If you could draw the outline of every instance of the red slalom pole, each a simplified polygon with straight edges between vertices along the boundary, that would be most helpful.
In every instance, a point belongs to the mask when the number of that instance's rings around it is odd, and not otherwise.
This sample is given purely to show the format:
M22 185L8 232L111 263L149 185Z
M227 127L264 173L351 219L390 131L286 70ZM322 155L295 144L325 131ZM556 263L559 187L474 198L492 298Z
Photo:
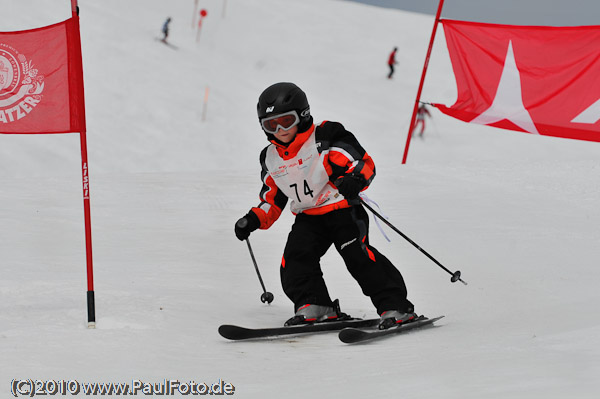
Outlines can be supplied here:
M93 269L92 243L91 234L91 217L89 193L89 179L87 153L86 131L80 132L80 137L82 161L82 181L84 208L85 234L86 248L87 278L87 299L88 321L88 328L95 329L95 303L94 292Z
M199 14L200 16L198 23L197 33L196 42L199 42L202 25L203 19L207 16L207 12L206 9L202 9Z
M93 271L92 241L91 236L91 217L89 193L89 181L88 160L85 122L80 132L80 140L82 164L82 182L84 214L86 252L87 276L87 302L88 328L92 329L95 328L95 303L94 294ZM78 0L71 0L72 8L72 16L76 29L76 33L72 49L76 52L73 58L73 66L82 77L83 74L79 22L78 4ZM78 98L83 102L84 94L83 79L80 84L77 85L76 90ZM85 108L82 107L82 118L85 121Z
M402 164L406 163L409 148L412 137L412 133L414 126L418 109L421 94L424 83L425 77L429 62L438 24L440 20L441 13L443 6L444 0L440 0L439 3L430 40L429 46L426 57L423 69L417 94L412 115L403 157Z

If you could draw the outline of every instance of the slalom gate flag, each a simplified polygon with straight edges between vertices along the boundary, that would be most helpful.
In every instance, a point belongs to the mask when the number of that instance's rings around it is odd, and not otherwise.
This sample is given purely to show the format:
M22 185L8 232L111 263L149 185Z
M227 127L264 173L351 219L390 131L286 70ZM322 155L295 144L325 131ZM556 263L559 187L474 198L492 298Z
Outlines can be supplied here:
M0 133L64 133L85 131L85 118L83 88L83 76L81 64L81 50L78 27L72 18L63 22L36 29L14 32L0 32Z
M600 142L600 26L555 27L499 25L449 20L443 20L444 31L457 86L457 102L450 107L439 104L433 104L444 113L467 122L542 135Z

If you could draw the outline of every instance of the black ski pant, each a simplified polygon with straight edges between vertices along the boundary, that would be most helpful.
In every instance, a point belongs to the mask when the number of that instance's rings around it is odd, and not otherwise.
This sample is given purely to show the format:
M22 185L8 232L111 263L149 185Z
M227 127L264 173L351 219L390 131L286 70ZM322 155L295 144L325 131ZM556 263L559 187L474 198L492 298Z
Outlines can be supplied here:
M387 310L413 311L413 305L407 299L407 290L402 275L390 261L368 243L368 214L360 204L352 207L333 211L322 215L314 215L298 214L289 234L283 257L281 268L281 279L284 292L293 301L296 311L301 305L312 304L331 306L332 302L321 271L320 259L333 244L342 257L349 272L358 283L365 295L370 297L379 314Z
M388 65L390 69L390 71L388 75L388 79L391 79L395 71L394 65L392 64L388 64Z

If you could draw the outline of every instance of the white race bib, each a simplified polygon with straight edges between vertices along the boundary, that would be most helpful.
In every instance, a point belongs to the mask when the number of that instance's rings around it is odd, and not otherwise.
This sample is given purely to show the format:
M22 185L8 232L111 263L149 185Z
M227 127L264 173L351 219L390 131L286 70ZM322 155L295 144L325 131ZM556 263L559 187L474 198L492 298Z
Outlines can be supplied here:
M315 140L315 133L313 132L300 149L295 157L284 161L279 155L274 144L267 149L265 163L270 175L280 190L291 200L290 207L291 211L296 214L311 208L316 208L338 202L344 199L335 186L330 184L329 177L325 168L323 162L329 151L318 152Z

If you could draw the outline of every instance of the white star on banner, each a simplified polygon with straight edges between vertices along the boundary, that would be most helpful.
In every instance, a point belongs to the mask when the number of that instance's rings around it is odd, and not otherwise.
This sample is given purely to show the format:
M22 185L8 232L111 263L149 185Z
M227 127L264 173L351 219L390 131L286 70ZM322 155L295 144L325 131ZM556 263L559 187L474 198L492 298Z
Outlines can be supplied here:
M519 71L517 68L512 45L512 41L509 41L508 50L496 94L491 106L481 114L469 122L487 125L495 123L504 120L508 120L527 132L535 134L539 134L528 111L523 104L521 82Z
M578 123L593 124L597 123L600 118L600 99L599 99L589 107L572 120L570 121L573 123Z

